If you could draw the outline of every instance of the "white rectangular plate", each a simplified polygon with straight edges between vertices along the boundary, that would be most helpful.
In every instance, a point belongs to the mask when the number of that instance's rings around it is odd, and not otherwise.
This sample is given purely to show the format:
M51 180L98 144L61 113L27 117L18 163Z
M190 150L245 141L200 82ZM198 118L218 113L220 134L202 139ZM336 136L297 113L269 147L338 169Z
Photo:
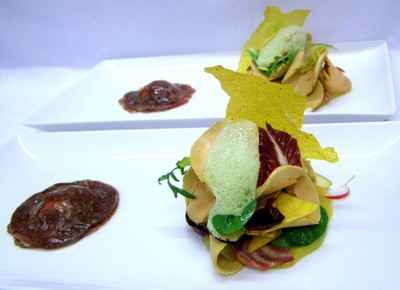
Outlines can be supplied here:
M239 57L238 52L212 55L194 55L128 59L104 61L96 67L82 80L58 97L54 101L37 112L25 123L39 129L56 131L69 130L100 129L140 128L189 127L206 126L216 120L224 117L228 98L214 77L204 72L204 67L220 64L232 69L236 69ZM385 120L395 113L395 100L387 44L383 41L371 42L336 44L337 50L333 50L330 54L334 63L345 70L353 82L353 90L346 95L336 99L316 112L306 112L305 122L334 122L371 120ZM159 79L164 79L173 82L186 83L191 85L197 90L189 104L172 110L156 113L139 113L131 114L123 110L117 101L128 91L136 90L150 82Z
M334 202L334 214L326 240L321 249L305 258L292 268L262 272L247 269L232 277L221 277L214 272L209 255L199 238L185 223L184 214L185 206L182 198L174 199L167 187L158 185L156 181L160 175L170 170L178 159L188 154L191 144L205 129L165 129L121 131L42 133L17 137L0 150L0 164L3 169L0 178L2 193L0 217L0 288L10 289L27 286L50 289L256 289L394 289L400 259L398 223L400 219L399 205L400 201L399 189L400 137L393 132L400 132L400 123L385 123L309 125L304 128L318 136L323 145L335 146L341 157L340 163L334 165L315 161L316 170L333 180L335 184L341 184L354 174L356 178L351 185L352 194L347 200ZM11 216L16 207L34 193L38 192L55 183L73 181L87 178L100 180L112 184L120 191L120 206L112 219L97 231L74 245L55 251L30 250L18 248L6 230Z

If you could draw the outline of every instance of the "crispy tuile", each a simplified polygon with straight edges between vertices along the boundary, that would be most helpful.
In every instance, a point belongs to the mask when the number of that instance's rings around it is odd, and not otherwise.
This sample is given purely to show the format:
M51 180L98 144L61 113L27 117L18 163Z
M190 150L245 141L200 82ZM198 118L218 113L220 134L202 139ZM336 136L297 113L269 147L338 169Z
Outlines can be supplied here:
M220 81L222 87L230 97L226 115L227 119L235 121L243 119L252 121L260 127L265 128L267 122L275 129L283 131L294 137L297 141L303 158L325 160L329 162L334 162L338 161L338 156L334 148L330 147L322 148L317 139L311 134L301 130L306 104L306 97L296 94L291 85L277 84L270 82L266 82L262 79L258 77L246 74L238 73L220 66L216 66L206 68L206 72L210 73Z

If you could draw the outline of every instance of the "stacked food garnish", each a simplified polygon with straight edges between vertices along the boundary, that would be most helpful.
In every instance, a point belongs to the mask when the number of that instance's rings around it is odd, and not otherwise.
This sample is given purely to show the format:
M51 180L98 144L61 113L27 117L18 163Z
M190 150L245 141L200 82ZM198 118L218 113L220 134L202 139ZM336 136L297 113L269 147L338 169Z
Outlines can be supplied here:
M240 271L244 266L261 270L292 265L304 256L315 250L322 244L332 212L329 200L325 196L330 183L324 178L313 171L309 159L318 159L336 163L338 157L333 147L322 148L314 136L301 130L306 102L306 97L296 93L292 86L267 82L256 76L234 72L219 66L205 69L220 81L222 87L230 97L225 119L212 126L195 141L191 149L190 155L177 163L177 167L171 172L161 177L159 181L166 181L176 196L180 194L186 197L186 220L203 238L210 252L215 269L221 274L230 275ZM176 170L183 175L183 189L172 183L178 181Z
M306 32L302 27L309 13L309 10L296 10L285 14L275 7L267 7L264 20L253 33L246 43L242 52L239 68L239 72L248 73L261 77L267 81L272 81L284 84L291 84L297 93L307 97L307 107L316 110L334 98L343 95L351 90L351 82L342 69L335 66L328 57L328 51L333 46L320 43L313 43L311 34Z

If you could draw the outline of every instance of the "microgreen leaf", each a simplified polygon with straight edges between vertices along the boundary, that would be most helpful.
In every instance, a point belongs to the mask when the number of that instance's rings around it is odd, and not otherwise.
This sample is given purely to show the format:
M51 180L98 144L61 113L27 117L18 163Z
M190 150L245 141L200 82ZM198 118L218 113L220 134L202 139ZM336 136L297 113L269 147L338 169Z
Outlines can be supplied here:
M259 50L254 48L249 48L248 51L250 57L252 61L256 62L257 59L259 54Z
M164 174L166 175L161 175L163 176L159 177L158 182L161 186L161 182L168 179L169 177L169 175L168 174Z
M191 161L190 157L184 157L183 159L178 161L176 164L177 167L180 171L183 176L185 173L185 167L191 166Z
M213 217L212 221L214 226L217 231L218 232L223 235L230 235L235 233L239 231L242 227L239 216L231 215L217 215Z
M283 65L285 65L291 63L294 59L296 55L296 51L289 51L284 54L280 55L274 57L274 61L269 64L269 65L265 67L259 66L258 69L262 71L269 77L275 72Z
M179 180L174 173L174 171L172 171L171 170L170 175L172 178L173 179L177 182L179 182Z
M256 200L251 201L243 210L242 214L240 216L230 215L217 215L213 217L212 222L215 228L220 234L225 235L230 235L235 233L243 229L246 224L253 214L256 208Z
M173 192L175 197L177 197L178 194L180 194L185 197L193 199L197 198L194 195L183 189L179 188L175 186L168 180L168 185Z
M173 193L174 197L177 198L178 196L178 194L176 190L175 191L175 186L171 183L169 179L168 178L167 183L169 187Z
M163 175L158 179L158 183L162 185L162 182L166 180L168 186L173 193L175 198L179 194L183 196L188 198L195 199L196 197L191 193L172 184L171 179L176 182L180 182L176 175L175 171L178 169L182 176L186 173L186 168L191 165L191 161L189 157L185 157L181 160L180 160L176 163L176 167L173 169L168 173Z
M177 165L179 168L183 168L191 165L191 161L190 157L186 157L188 156L184 157L181 161L180 159L177 163Z

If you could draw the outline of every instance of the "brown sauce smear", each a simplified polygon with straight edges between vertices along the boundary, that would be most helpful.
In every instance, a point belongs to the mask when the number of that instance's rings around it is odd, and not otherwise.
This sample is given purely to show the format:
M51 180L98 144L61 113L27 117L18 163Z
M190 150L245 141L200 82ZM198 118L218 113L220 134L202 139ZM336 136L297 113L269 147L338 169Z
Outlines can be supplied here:
M63 247L74 243L95 230L100 226L109 220L114 213L118 205L119 197L117 190L107 184L98 181L86 180L69 183L59 183L52 186L41 192L35 194L20 205L13 214L8 229L9 233L13 236L17 245L26 248L31 248L54 249Z
M119 101L122 107L127 111L131 113L136 112L157 112L172 109L187 103L191 98L195 91L191 86L184 84L173 83L163 80L155 80L139 90L126 93Z

